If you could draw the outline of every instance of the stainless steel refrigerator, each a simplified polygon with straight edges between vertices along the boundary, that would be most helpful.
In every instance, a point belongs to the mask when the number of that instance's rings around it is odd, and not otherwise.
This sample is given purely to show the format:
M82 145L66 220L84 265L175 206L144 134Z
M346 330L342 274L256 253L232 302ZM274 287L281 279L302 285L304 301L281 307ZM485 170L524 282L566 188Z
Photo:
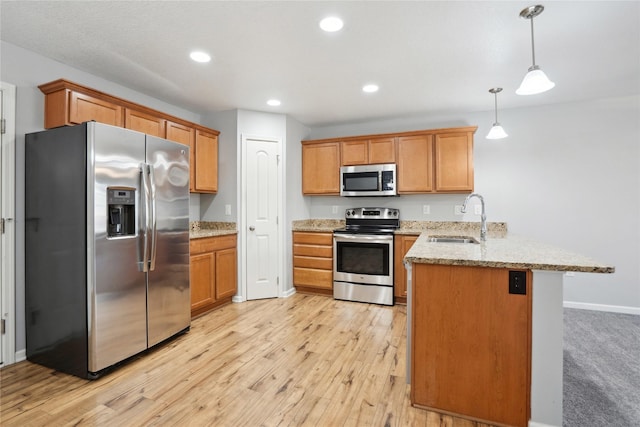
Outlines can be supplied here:
M25 261L26 343L27 359L60 371L87 378L96 378L112 366L190 328L189 239L189 147L134 131L93 122L25 135Z

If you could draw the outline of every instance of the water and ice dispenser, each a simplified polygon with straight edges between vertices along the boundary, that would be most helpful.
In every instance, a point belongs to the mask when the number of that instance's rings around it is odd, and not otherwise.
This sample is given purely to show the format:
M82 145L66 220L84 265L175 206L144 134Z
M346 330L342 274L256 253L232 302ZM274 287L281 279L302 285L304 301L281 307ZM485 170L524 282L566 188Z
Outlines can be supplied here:
M135 225L135 188L120 188L107 188L107 202L108 210L107 223L108 236L113 237L132 236L136 234Z

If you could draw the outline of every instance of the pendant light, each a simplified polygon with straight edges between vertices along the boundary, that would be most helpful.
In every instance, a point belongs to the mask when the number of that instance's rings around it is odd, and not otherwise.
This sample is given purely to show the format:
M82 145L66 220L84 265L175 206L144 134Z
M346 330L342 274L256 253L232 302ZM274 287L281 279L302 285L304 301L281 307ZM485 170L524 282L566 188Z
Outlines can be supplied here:
M549 80L545 73L536 65L535 60L534 35L533 18L543 12L544 8L541 4L524 8L520 13L520 17L531 20L531 32L532 60L533 64L528 70L520 86L516 91L516 94L521 95L529 95L541 93L549 90L555 86L555 83Z
M502 91L502 88L493 88L488 91L494 94L495 104L495 121L492 127L486 137L488 139L501 139L507 137L508 135L501 126L498 121L497 110L497 94Z

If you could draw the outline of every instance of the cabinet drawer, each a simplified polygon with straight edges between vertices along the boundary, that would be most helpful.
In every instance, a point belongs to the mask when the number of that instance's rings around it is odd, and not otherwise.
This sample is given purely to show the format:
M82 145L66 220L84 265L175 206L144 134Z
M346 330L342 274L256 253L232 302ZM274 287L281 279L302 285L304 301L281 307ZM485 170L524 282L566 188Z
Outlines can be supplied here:
M293 244L293 252L294 256L306 256L326 258L332 258L333 254L333 246L304 245L306 244Z
M323 270L307 268L302 268L294 267L293 278L294 285L315 287L317 288L332 289L333 279L332 271Z
M293 232L293 243L297 243L317 245L322 245L333 246L333 233L315 232Z
M331 258L322 258L302 256L294 256L293 263L294 267L301 267L312 268L317 269L328 270L332 271L333 267L333 262Z
M231 248L236 248L236 235L225 235L223 236L210 237L204 238L194 239L190 240L190 250L191 254L195 254L214 251L222 249Z

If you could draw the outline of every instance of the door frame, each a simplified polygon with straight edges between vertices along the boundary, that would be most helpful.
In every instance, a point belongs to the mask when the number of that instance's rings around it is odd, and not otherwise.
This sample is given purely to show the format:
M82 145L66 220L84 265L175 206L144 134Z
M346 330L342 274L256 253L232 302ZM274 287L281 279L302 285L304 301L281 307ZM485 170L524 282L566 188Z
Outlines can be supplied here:
M0 316L5 322L5 333L0 336L2 352L0 362L0 367L12 364L16 362L15 343L16 326L15 319L15 249L16 245L15 238L16 223L15 212L15 159L16 137L15 119L16 99L16 86L0 81L1 99L2 103L0 111L1 117L4 121L4 132L1 137L2 145L0 172L2 176L2 200L0 204L1 210L0 214L5 220L5 232L2 237L0 287L1 299Z
M242 302L247 300L247 239L248 235L247 230L247 214L246 191L248 182L247 171L247 141L252 140L262 141L270 143L276 143L278 148L277 181L277 192L278 196L277 207L277 241L278 245L277 258L277 297L287 296L283 294L284 264L284 232L285 228L282 222L284 220L283 155L283 143L282 138L270 136L261 136L249 134L240 134L241 156L241 176L238 194L238 206L240 206L240 222L238 226L238 236L239 252L240 256L238 269L239 285L239 292L233 299L234 302Z

